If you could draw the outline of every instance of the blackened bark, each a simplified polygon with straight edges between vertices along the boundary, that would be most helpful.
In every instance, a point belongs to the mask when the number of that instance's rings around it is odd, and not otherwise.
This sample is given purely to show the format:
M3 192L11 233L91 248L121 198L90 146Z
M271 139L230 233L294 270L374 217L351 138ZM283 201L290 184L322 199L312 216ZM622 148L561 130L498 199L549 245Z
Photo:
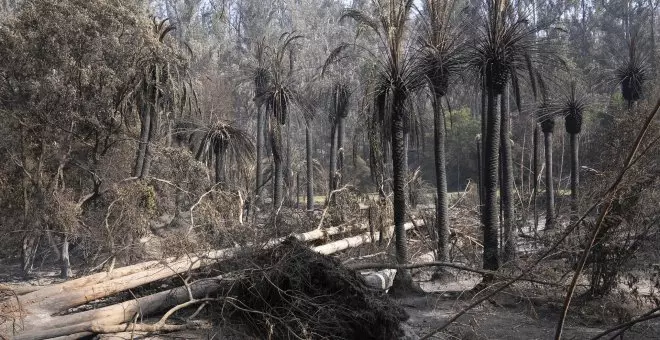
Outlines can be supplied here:
M540 132L539 128L538 123L535 123L534 133L533 140L533 203L534 225L534 232L538 231L538 222L539 218L538 214L537 201L539 181L539 169L540 147Z
M337 124L332 123L331 133L330 138L331 138L330 151L329 182L329 192L336 190L337 186L336 180L337 162Z
M502 166L501 200L502 210L502 220L503 238L502 243L504 248L503 257L503 262L508 262L515 259L516 251L516 241L513 200L513 163L510 139L511 127L511 120L508 105L508 94L506 88L502 94L501 107L501 139L500 143Z
M140 117L140 137L137 151L135 167L134 166L133 177L142 177L142 173L144 166L147 147L149 140L151 117L149 105L145 103L141 104Z
M271 147L273 155L274 164L273 168L274 172L273 179L274 183L273 194L273 205L276 209L280 207L282 203L283 176L282 161L282 143L281 128L276 117L271 117Z
M146 149L142 173L140 174L140 178L144 178L149 176L154 151L154 147L159 137L158 133L159 127L159 115L156 108L149 110L150 114L149 115L150 124L149 128L148 139L146 145L145 144Z
M571 194L572 220L575 221L579 218L579 195L578 191L579 185L579 167L580 169L579 160L579 134L570 134L571 150Z
M446 169L445 132L444 114L442 104L442 95L435 92L433 101L434 121L434 144L435 162L436 184L437 201L436 208L436 224L438 240L437 261L445 262L449 261L449 237L448 214L447 177Z
M306 150L307 172L307 198L306 202L308 211L312 211L314 207L314 189L313 182L314 184L313 175L313 167L312 150L313 148L311 130L308 124L306 127Z
M263 105L259 105L257 112L257 121L256 134L257 132L256 141L256 178L255 195L258 201L261 197L261 191L263 183L263 172L262 165L264 145L264 110L262 110Z
M225 186L225 172L224 161L225 147L224 142L220 141L216 141L214 144L215 170L215 183L223 190Z
M498 234L499 226L498 211L499 213L497 198L500 133L500 115L498 101L498 96L492 89L488 89L486 136L483 150L484 156L484 204L482 212L482 220L484 237L483 264L484 269L489 270L496 270L499 268L498 247Z
M405 228L406 204L405 176L406 174L405 156L404 115L404 106L406 98L405 94L401 88L395 88L393 100L393 115L391 124L392 152L393 184L393 194L394 198L393 205L394 214L396 259L398 264L406 264L408 261L408 252L406 232ZM394 295L400 295L419 291L419 287L414 284L409 270L398 269L396 273L390 293Z
M553 179L553 147L552 149L553 141L553 132L544 132L545 155L546 165L545 173L546 187L546 229L548 230L554 228L555 218L555 203Z

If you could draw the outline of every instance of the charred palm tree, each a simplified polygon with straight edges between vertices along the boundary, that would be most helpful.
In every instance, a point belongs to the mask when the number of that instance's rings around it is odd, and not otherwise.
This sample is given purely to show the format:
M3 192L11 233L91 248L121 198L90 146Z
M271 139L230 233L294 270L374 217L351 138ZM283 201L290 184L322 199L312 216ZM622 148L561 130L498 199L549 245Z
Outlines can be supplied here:
M377 114L382 121L392 146L394 210L394 216L397 262L402 265L408 262L408 250L404 225L406 213L405 166L405 149L404 126L407 114L406 105L411 93L423 83L416 74L411 59L405 46L409 20L414 1L372 0L374 4L375 17L354 9L347 10L342 17L353 19L362 27L369 29L376 37L379 44L377 50L372 51L363 46L352 44L342 44L333 51L326 62L326 66L336 61L337 57L349 49L365 52L376 66L375 101L380 104L376 105ZM414 284L409 270L398 270L390 293L397 294L419 289Z
M332 101L332 105L329 118L331 127L330 161L329 176L329 192L337 189L340 184L343 173L342 172L344 160L343 146L344 140L344 129L345 119L348 114L348 107L351 93L346 82L338 81L333 85L331 95Z
M545 229L550 230L554 228L555 220L555 197L553 179L553 135L555 124L554 113L548 108L548 104L542 104L540 111L540 120L541 130L544 137L545 159L546 166L545 171L546 199L546 220Z
M337 171L335 184L335 188L341 185L345 175L344 171L345 153L344 145L345 135L345 122L349 112L349 103L351 95L351 90L345 82L337 82L334 87L333 93L334 109L337 121Z
M265 103L266 116L270 117L268 121L268 129L273 160L273 179L274 183L273 196L273 206L276 208L281 206L283 197L283 175L285 155L285 150L283 146L282 130L289 120L292 106L297 106L305 117L311 115L311 111L307 109L294 87L294 82L291 76L293 65L293 60L285 61L286 56L291 54L287 53L295 41L303 37L292 32L288 32L281 35L275 48L267 48L265 52L269 58L268 67L270 80L256 100Z
M643 93L643 85L648 78L650 73L648 67L646 58L642 56L637 45L637 39L634 35L628 43L628 55L623 64L618 67L615 72L617 80L618 80L621 86L621 92L623 97L627 102L630 108L634 102L642 98Z
M427 80L429 88L432 94L432 100L434 123L434 147L437 203L436 210L436 225L438 241L437 261L449 262L449 238L447 181L445 143L446 135L445 119L442 101L447 92L451 79L457 75L461 70L463 63L460 52L463 42L460 37L464 36L457 31L458 27L454 19L454 1L448 1L426 0L424 9L425 29L421 39L421 67Z
M308 212L313 211L314 207L314 190L313 157L312 158L313 143L311 127L311 119L308 119L306 123L305 129L306 135L306 177L307 181L306 186L306 208Z
M255 196L260 199L263 186L263 159L265 118L264 105L264 94L270 82L270 76L269 71L265 63L265 51L266 45L264 39L256 46L255 57L257 65L252 74L253 78L255 93L254 101L257 107L256 146L256 177Z
M177 53L165 40L169 33L176 28L169 24L167 19L160 21L153 19L153 34L162 48L154 53L153 58L146 60L142 73L137 79L136 87L133 93L133 98L139 114L140 122L140 135L135 164L133 172L134 177L143 178L149 176L154 143L158 140L161 121L161 116L183 109L190 98L186 93L193 90L187 88L178 69L182 65L177 65L178 58Z
M516 256L516 241L513 194L514 189L513 184L514 180L513 175L513 164L511 140L511 118L509 108L509 94L508 88L503 91L501 98L501 113L502 117L501 121L500 140L501 176L500 192L500 196L502 215L502 238L503 250L502 254L504 262L509 262L514 260Z
M195 158L199 161L206 152L208 158L214 158L213 166L215 174L215 183L221 189L227 188L226 167L226 163L235 164L233 168L241 171L247 169L249 165L254 159L255 146L252 137L244 130L237 128L227 122L219 121L210 125L197 125L195 129L196 133L201 134L196 150Z
M531 76L532 68L531 54L537 52L534 34L537 29L529 26L526 18L516 18L516 12L509 2L502 0L487 0L485 14L477 28L476 32L475 43L469 51L469 64L476 70L475 74L481 77L486 89L487 105L485 136L483 136L484 169L483 173L484 191L484 201L482 213L482 221L484 233L484 269L495 270L499 269L498 240L499 220L498 216L497 197L501 124L501 107L499 99L510 81L518 106L520 105L519 77L518 73L527 70ZM534 85L534 76L529 78Z
M579 199L578 195L579 179L579 135L581 131L583 118L583 113L587 105L585 97L578 91L576 82L572 81L570 85L570 91L561 108L561 112L565 118L565 131L570 135L571 157L571 208L572 212L571 216L572 220L577 220L579 213Z

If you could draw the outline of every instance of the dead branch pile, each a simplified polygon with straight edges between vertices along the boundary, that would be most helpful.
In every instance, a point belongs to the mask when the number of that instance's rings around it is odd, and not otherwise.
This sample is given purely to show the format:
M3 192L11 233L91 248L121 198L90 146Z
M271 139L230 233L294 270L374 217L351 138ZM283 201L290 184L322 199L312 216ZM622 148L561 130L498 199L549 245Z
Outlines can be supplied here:
M347 339L395 339L401 335L400 323L408 318L404 310L383 293L368 286L360 275L342 265L337 259L315 252L300 242L292 238L284 241L281 245L255 255L252 262L260 268L250 271L238 284L235 291L237 304L230 317L247 324L257 337L283 339L293 338L318 339L336 338Z

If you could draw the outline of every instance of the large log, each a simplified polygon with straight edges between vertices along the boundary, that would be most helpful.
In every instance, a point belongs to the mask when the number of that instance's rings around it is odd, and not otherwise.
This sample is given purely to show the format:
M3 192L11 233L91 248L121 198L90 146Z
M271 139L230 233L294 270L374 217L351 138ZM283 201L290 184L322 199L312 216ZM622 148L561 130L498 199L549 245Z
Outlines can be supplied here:
M98 309L61 316L45 316L38 320L32 319L27 320L24 324L26 331L14 337L15 340L33 340L46 339L74 334L85 335L91 335L106 326L113 326L133 321L138 313L142 316L146 316L181 303L188 301L190 297L186 287L180 287ZM201 298L217 290L221 286L218 280L203 280L189 285L193 298Z
M49 305L49 309L58 308L55 312L81 304L80 298L73 297L82 295L90 297L83 300L82 304L100 298L98 294L106 294L110 295L116 293L116 289L127 290L145 284L198 268L204 265L233 256L233 255L242 248L235 247L210 251L198 255L192 254L182 257L172 257L162 260L149 261L115 269L110 272L103 272L90 275L58 284L47 286L19 297L19 302L24 306L50 299L47 304L53 303L53 298L61 300L70 300L70 302L59 305L55 304ZM368 224L358 224L354 226L335 227L324 229L317 229L304 233L291 235L299 240L305 242L313 241L340 234L368 229ZM271 247L283 241L287 237L282 237L267 241L264 247ZM71 292L83 287L89 287L84 294L80 292ZM113 291L104 288L111 281L111 286L116 287ZM129 284L125 289L120 283L129 280ZM92 297L88 292L91 288L96 292Z
M90 334L105 326L113 326L132 321L138 310L144 316L190 299L187 291L182 287L95 310L60 316L52 316L74 307L133 288L191 270L216 261L229 258L241 250L239 246L176 259L172 258L162 261L152 261L118 269L111 273L101 273L51 286L6 301L0 305L0 313L13 317L16 323L5 322L4 329L0 328L0 335L18 333L15 339L42 339L69 336L73 334ZM331 254L352 247L378 240L380 236L366 233L357 236L333 242L313 249L324 254ZM338 227L314 230L310 232L293 236L302 241L310 241L355 230L368 229L367 225L362 224L352 227ZM195 296L204 295L216 289L218 285L206 284L195 288ZM283 238L267 241L264 247L271 247L281 242ZM389 227L385 234L389 237L393 231L393 227ZM414 223L407 223L406 230L413 229Z

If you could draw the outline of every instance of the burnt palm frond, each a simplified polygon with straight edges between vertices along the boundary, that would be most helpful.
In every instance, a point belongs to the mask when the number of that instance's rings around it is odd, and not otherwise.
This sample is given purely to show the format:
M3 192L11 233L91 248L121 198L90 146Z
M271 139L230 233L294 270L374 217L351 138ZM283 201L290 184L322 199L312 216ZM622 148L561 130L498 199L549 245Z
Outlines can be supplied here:
M561 111L565 118L565 128L567 133L572 134L577 134L581 132L583 118L583 114L587 107L588 103L584 92L579 89L576 82L572 81L570 85L570 89L569 93L562 104Z
M253 73L253 77L255 88L255 102L266 105L267 110L274 115L278 122L282 125L286 124L289 120L288 116L292 105L298 108L305 120L311 119L313 115L313 111L310 105L303 98L295 88L295 81L291 78L292 68L292 63L290 62L285 65L284 60L286 53L292 49L295 41L304 37L291 32L282 34L279 39L277 44L274 48L265 44L265 40L257 49L256 54L258 64Z
M540 58L543 53L544 62L562 60L556 55L550 55L547 49L541 48L542 44L535 34L548 27L537 26L531 25L525 16L520 14L510 2L502 0L486 0L487 9L474 33L474 44L468 49L466 62L474 70L476 75L484 80L487 87L491 89L497 94L501 94L509 81L511 82L516 102L520 108L520 95L521 75L526 75L531 83L532 93L536 96L537 86L533 66Z
M220 121L210 124L204 124L192 121L182 121L177 123L174 129L174 133L191 146L190 147L195 150L195 158L199 160L206 153L214 152L214 148L219 148L222 156L230 159L237 164L240 169L246 170L254 160L255 144L252 136L245 130L236 127L231 123L224 121Z
M337 81L333 86L332 95L333 105L333 109L332 111L335 117L345 118L348 116L349 102L351 95L351 91L347 84L341 81Z
M650 72L648 64L647 58L642 55L639 48L636 36L633 36L628 43L628 55L623 64L618 67L615 71L616 78L621 85L621 92L624 99L630 103L642 99L644 82L648 80Z
M420 47L418 65L420 71L427 79L432 91L443 97L446 93L451 79L461 73L464 65L463 56L461 52L465 48L464 27L454 14L455 1L446 1L426 0L423 16L423 34L417 39Z

